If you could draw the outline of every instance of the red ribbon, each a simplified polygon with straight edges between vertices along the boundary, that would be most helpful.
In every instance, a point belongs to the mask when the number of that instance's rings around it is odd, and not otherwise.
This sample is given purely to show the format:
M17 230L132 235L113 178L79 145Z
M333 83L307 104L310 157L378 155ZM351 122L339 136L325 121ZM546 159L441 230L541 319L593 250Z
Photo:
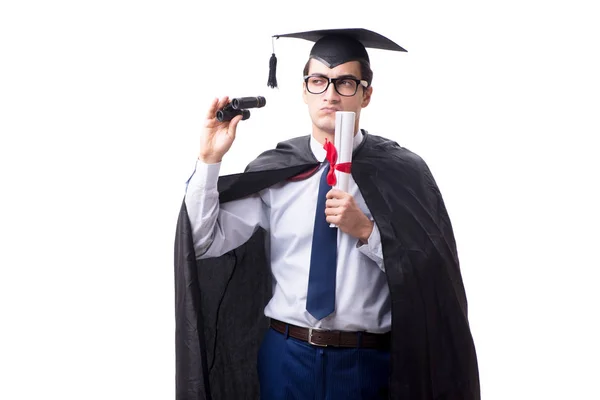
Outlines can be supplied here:
M350 173L351 169L351 162L336 164L338 155L335 146L330 142L329 142L326 137L325 141L324 148L327 152L326 157L330 164L330 169L327 176L327 181L330 186L335 186L337 180L335 174L335 170L346 173Z

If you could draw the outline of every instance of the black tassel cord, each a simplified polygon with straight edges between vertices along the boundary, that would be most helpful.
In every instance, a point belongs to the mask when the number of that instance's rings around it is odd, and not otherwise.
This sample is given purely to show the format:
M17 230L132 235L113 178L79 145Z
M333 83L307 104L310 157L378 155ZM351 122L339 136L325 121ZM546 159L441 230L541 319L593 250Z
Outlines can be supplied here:
M277 59L274 53L273 52L269 61L269 74L268 81L267 85L272 88L278 87L277 86L276 73Z
M268 81L267 85L272 88L276 88L277 86L276 72L277 60L274 50L274 41L272 38L272 43L273 51L271 57L269 61L269 72Z

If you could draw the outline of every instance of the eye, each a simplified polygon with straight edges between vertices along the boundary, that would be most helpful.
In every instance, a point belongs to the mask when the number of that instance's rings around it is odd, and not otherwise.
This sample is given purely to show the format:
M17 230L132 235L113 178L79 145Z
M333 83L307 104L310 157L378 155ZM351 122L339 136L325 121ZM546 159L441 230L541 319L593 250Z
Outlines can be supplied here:
M318 86L325 85L327 81L324 78L320 77L312 77L309 79L309 83L312 85Z
M356 84L355 83L353 80L347 79L342 79L344 80L340 80L338 84L341 86L348 87L352 87Z

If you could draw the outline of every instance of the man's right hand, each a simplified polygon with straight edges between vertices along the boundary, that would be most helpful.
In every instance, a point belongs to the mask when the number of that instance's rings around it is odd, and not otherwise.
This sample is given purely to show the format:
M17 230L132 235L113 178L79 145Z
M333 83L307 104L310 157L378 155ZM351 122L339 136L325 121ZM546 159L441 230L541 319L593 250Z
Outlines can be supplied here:
M220 163L224 155L230 148L235 138L237 125L242 118L241 114L237 116L230 121L218 121L216 117L216 112L226 106L229 102L228 95L220 99L215 98L212 102L207 113L202 133L200 137L200 147L199 160L207 164Z

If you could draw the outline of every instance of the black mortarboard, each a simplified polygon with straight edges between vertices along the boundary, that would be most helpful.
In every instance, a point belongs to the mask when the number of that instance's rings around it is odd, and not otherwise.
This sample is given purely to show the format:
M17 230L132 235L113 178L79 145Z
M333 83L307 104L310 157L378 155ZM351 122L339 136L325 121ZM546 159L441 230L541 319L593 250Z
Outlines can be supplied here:
M277 35L272 36L277 39L281 37L298 38L304 39L315 42L311 50L309 58L314 58L331 68L350 61L358 61L363 60L368 63L369 59L366 47L371 48L405 52L406 50L391 40L375 32L366 29L358 28L352 28L348 29L337 29L319 30ZM276 75L276 66L277 60L273 51L270 61L270 65L268 85L273 88L277 86Z

